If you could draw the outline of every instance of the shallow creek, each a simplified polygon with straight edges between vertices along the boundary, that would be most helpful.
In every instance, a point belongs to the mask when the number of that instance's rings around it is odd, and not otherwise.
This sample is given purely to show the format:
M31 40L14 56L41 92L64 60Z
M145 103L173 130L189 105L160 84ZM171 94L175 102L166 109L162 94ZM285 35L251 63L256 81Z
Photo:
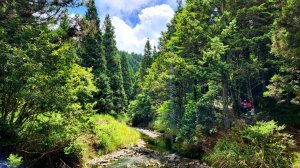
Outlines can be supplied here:
M117 151L91 160L87 163L88 167L111 168L210 168L207 164L200 161L196 159L192 159L181 156L175 152L166 149L164 143L163 139L161 134L157 132L145 129L139 128L134 128L142 134L142 138L138 142L138 144L127 149L121 149Z

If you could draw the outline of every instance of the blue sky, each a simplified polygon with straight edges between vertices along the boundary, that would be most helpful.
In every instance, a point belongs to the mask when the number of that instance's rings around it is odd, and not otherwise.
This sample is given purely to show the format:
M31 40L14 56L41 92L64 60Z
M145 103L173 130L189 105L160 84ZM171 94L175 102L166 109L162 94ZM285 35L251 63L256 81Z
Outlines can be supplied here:
M166 31L166 26L172 18L177 7L176 0L94 0L101 20L102 21L107 13L110 14L115 30L117 45L120 50L124 50L130 52L143 53L144 45L148 37L152 45L157 45L160 35L161 31ZM71 9L69 11L70 14L75 13L82 15L84 15L86 11L86 7L79 7L81 8Z

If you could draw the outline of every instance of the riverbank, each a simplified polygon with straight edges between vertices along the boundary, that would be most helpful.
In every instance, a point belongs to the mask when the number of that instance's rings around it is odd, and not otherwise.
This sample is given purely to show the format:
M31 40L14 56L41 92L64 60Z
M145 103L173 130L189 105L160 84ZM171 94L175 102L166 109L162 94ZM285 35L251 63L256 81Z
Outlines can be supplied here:
M200 161L201 160L187 158L180 155L176 153L167 151L163 152L155 150L149 148L147 143L142 137L135 146L134 144L129 148L125 149L121 149L115 152L102 156L98 158L95 158L87 162L86 167L113 168L121 168L150 167L154 167L171 168L175 167L182 168L210 168L207 164ZM140 128L135 129L145 136L149 138L158 138L162 135L157 132Z

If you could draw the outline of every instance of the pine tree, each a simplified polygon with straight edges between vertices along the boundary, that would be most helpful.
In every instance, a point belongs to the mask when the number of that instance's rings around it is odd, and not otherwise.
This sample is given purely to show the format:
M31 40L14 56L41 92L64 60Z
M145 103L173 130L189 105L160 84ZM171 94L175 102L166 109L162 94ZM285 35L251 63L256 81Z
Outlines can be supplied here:
M144 52L144 56L141 62L140 71L139 70L140 74L139 73L140 77L140 81L143 81L144 77L147 73L147 69L151 66L153 58L152 57L152 49L149 39L148 39L145 45Z
M299 44L300 40L300 13L299 9L300 5L300 1L294 0L288 0L284 3L282 2L280 6L281 10L279 16L275 21L274 27L272 33L272 53L276 55L276 59L281 60L280 67L280 72L276 72L276 74L271 78L271 82L265 95L275 98L279 102L283 102L295 104L300 106L300 58L299 60L300 46Z
M154 45L152 54L153 60L153 61L158 57L158 53L156 45L155 47Z
M127 105L127 101L126 94L124 90L123 80L121 67L120 58L118 55L115 38L114 29L109 16L108 14L105 18L104 25L104 31L105 29L104 35L104 39L105 55L107 62L108 75L110 79L110 85L113 92L113 97L112 97L114 108L113 108L116 113L123 111L125 106Z
M102 37L102 33L100 29L100 23L94 1L91 0L88 5L88 10L86 14L87 24L88 24L86 36L83 37L81 44L80 55L82 59L82 65L86 67L92 67L96 85L99 91L94 97L94 98L97 103L95 107L98 112L103 112L108 113L112 109L112 105L111 99L112 93L111 89L109 85L109 79L106 74L107 72L106 61L102 41L103 43Z
M129 70L129 65L127 55L127 53L123 52L124 53L120 53L121 59L122 74L123 78L123 83L126 95L128 100L131 99L132 99L132 77Z

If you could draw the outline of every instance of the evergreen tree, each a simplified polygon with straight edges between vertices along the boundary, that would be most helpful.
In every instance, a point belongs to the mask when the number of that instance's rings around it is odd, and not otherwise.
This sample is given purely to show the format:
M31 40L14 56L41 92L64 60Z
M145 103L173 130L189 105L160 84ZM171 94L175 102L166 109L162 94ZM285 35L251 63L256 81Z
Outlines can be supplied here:
M145 45L145 56L141 64L140 75L139 93L148 97L152 108L145 107L145 113L151 114L156 113L156 122L163 131L170 130L174 132L173 136L177 136L178 141L185 141L188 135L193 137L193 131L183 127L185 123L194 128L198 125L204 126L203 133L220 124L223 129L230 129L230 108L233 107L235 113L239 115L239 99L251 100L256 106L263 107L263 100L268 101L262 96L268 83L272 82L266 94L273 97L287 99L295 104L299 103L299 89L297 79L299 82L299 62L295 57L299 50L297 45L298 35L297 6L295 1L291 0L283 4L282 14L278 14L280 3L270 0L238 1L227 0L205 1L191 0L186 2L186 6L180 6L168 28L167 32L162 33L159 45L159 54L151 64L147 65L149 45ZM133 101L132 106L134 111L142 111L134 107L142 107L137 103L141 102L137 96L137 101ZM216 124L216 112L222 117L222 122ZM270 79L279 68L282 72ZM273 34L273 47L271 52L271 34ZM278 60L274 58L273 53L282 58ZM216 106L214 102L220 102L220 106ZM175 135L178 130L182 131L179 135ZM277 26L272 33L273 25ZM139 112L135 117L142 116ZM279 16L278 20L274 19Z
M148 39L145 45L144 52L144 56L141 62L140 70L139 73L140 77L140 81L143 81L144 78L147 73L147 69L150 68L150 67L152 63L152 50L151 45L149 39Z
M88 5L88 9L86 14L87 24L87 34L83 38L81 42L81 47L79 51L80 55L82 59L82 65L86 67L92 67L96 85L99 91L94 95L94 99L97 103L95 109L100 113L107 113L111 111L113 105L111 100L112 92L109 83L109 79L106 73L107 73L106 60L103 47L102 33L100 29L100 22L95 5L94 0L91 0Z
M278 4L280 9L280 17L276 18L275 25L272 32L272 53L276 54L276 59L281 60L280 65L280 71L275 74L271 79L271 83L268 87L268 91L265 93L266 95L275 98L279 102L292 103L300 106L300 88L299 84L300 78L300 59L299 55L300 51L300 21L300 14L299 9L300 5L300 1L294 0L287 0Z
M124 90L122 71L121 67L120 58L118 55L118 51L116 47L116 43L115 38L114 29L110 19L110 15L106 15L104 23L104 39L105 55L107 62L108 75L110 79L110 85L113 92L113 97L112 97L114 108L113 108L116 114L117 113L122 112L127 104L127 100L125 91Z
M92 95L96 89L94 85L91 69L82 67L77 63L78 59L76 44L79 42L74 40L68 34L68 30L71 26L67 22L67 14L65 14L60 26L56 30L49 29L50 22L39 23L28 8L35 7L53 8L47 5L53 3L46 3L44 4L40 1L5 1L10 3L3 8L9 7L10 12L17 12L12 17L4 18L0 18L0 81L0 149L1 157L7 157L4 153L14 153L22 150L31 152L18 154L23 155L22 167L55 167L62 162L53 158L67 157L60 154L64 154L64 149L72 143L79 136L77 133L82 131L81 122L86 120L93 112L93 103L85 100L92 97ZM0 2L1 15L5 13L2 9L3 1ZM63 2L66 4L73 1ZM30 141L35 138L34 142ZM55 4L59 4L58 0Z
M126 95L128 100L132 99L132 91L133 87L132 74L130 74L129 68L128 57L127 53L123 53L125 52L121 53L120 52L121 60L122 74L123 78L123 82Z
M153 60L153 61L158 57L158 53L156 45L155 47L154 45L152 54Z

